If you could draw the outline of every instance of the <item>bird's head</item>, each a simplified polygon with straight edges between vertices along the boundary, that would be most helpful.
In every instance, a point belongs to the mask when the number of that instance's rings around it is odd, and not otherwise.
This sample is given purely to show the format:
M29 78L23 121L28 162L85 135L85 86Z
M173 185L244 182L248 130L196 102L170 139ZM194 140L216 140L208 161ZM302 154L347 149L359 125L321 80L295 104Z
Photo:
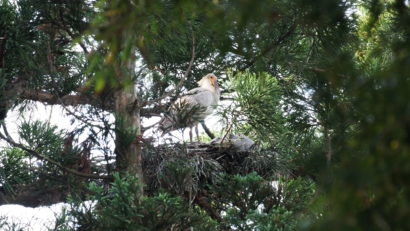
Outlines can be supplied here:
M201 87L205 87L210 85L215 89L219 89L219 84L218 86L217 77L213 74L212 73L205 75L199 82L198 80L198 85Z

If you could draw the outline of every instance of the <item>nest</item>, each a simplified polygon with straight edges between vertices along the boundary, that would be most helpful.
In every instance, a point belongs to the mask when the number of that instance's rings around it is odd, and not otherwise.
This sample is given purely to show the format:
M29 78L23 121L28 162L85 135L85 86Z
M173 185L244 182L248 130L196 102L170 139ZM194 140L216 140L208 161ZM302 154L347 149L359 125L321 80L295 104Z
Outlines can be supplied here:
M224 143L214 142L209 143L194 143L161 145L156 147L147 147L144 149L143 158L144 178L148 195L155 192L162 188L179 195L189 192L196 192L210 184L216 183L222 174L246 174L254 171L261 175L271 175L274 173L283 172L284 167L276 161L276 154L271 150L256 150L250 149L246 151L240 151L229 142Z
M164 144L157 146L153 146L147 145L143 147L143 163L145 188L147 195L153 195L161 190L165 190L176 195L187 196L189 193L189 198L193 198L199 191L206 191L208 186L218 182L222 174L239 174L243 175L252 172L256 172L260 175L265 176L272 176L272 174L283 173L286 168L278 162L277 154L272 150L266 149L262 151L248 145L246 150L243 149L244 145L236 145L238 139L229 137L224 141L217 138L214 142L208 143L184 143ZM59 180L60 184L51 184L49 188L43 186L39 187L38 182L34 184L26 186L22 185L17 190L17 194L11 194L0 190L0 204L11 203L16 203L28 206L46 205L52 203L56 203L65 200L67 195L67 179L62 176L57 176ZM82 191L83 197L88 191Z

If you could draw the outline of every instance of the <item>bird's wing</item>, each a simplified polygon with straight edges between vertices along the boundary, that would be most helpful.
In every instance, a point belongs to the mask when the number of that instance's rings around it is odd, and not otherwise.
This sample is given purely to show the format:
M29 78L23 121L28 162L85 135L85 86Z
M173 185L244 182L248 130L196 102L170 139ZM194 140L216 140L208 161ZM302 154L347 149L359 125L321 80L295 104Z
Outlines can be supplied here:
M186 95L179 98L174 102L170 110L170 114L162 119L159 127L164 133L180 128L193 125L204 119L213 112L213 105L217 104L219 98L215 94L208 90L202 87L198 87L188 91Z
M198 105L202 107L208 107L214 104L215 102L215 95L210 91L206 89L199 87L188 91L187 95L182 97L181 100L186 101L184 102L189 103L194 105Z
M209 90L200 87L191 90L184 96L177 99L174 103L171 110L172 114L178 115L179 116L196 122L202 120L207 116L211 114L213 110L214 96Z

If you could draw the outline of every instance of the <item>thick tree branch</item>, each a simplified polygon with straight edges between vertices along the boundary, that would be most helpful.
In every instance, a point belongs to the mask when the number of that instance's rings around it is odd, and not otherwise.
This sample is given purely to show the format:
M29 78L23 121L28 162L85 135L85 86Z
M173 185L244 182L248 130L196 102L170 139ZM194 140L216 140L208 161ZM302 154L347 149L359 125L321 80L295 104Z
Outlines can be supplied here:
M204 196L200 195L201 196L197 196L194 200L194 204L195 203L198 205L207 212L210 217L220 222L223 222L223 220L219 214L214 210L211 204L208 199Z
M60 97L54 94L48 92L29 89L24 89L19 91L19 98L22 99L37 101L45 103L51 105L59 105L63 104L67 106L90 105L99 107L105 110L113 110L107 106L103 106L103 105L99 99L90 95L67 95Z
M40 102L51 105L73 106L84 105L88 105L95 106L104 110L113 111L111 105L108 106L103 104L99 99L89 95L67 95L60 97L54 94L43 91L31 90L24 89L18 94L20 99L31 100ZM160 113L166 108L162 106L157 106L152 108L145 108L141 109L141 116L148 117L156 116L160 116ZM14 95L16 94L11 92L6 95ZM69 113L74 115L73 111ZM68 109L65 107L66 111Z
M66 95L60 98L56 95L47 92L26 89L20 92L20 98L25 99L31 100L38 101L52 105L64 103L66 105L74 106L88 104L93 104L92 100L90 100L90 97L81 95Z

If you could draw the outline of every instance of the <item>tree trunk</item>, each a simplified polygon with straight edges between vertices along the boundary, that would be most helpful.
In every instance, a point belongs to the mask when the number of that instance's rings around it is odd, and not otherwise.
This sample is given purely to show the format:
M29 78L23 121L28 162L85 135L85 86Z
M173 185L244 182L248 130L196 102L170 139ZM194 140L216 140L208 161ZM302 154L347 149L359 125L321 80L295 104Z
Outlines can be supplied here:
M142 157L141 142L140 142L142 135L141 130L140 103L137 90L132 79L135 69L135 60L132 56L126 61L119 59L118 68L114 67L116 70L119 87L114 93L115 138L116 167L121 176L133 176L138 178L138 183L137 185L139 193L135 196L140 199L143 195L143 182Z
M141 191L141 197L143 192L142 156L140 143L139 141L141 137L141 124L139 107L130 108L137 100L137 93L133 84L125 86L119 90L114 94L115 102L116 136L116 161L117 169L120 173L122 175L128 174L132 176L136 176L139 180L141 184L138 185Z
M331 138L332 139L331 133L327 126L325 126L324 129L324 136L326 144L325 143L326 151L326 160L327 166L330 166L331 164L333 153L332 142Z

